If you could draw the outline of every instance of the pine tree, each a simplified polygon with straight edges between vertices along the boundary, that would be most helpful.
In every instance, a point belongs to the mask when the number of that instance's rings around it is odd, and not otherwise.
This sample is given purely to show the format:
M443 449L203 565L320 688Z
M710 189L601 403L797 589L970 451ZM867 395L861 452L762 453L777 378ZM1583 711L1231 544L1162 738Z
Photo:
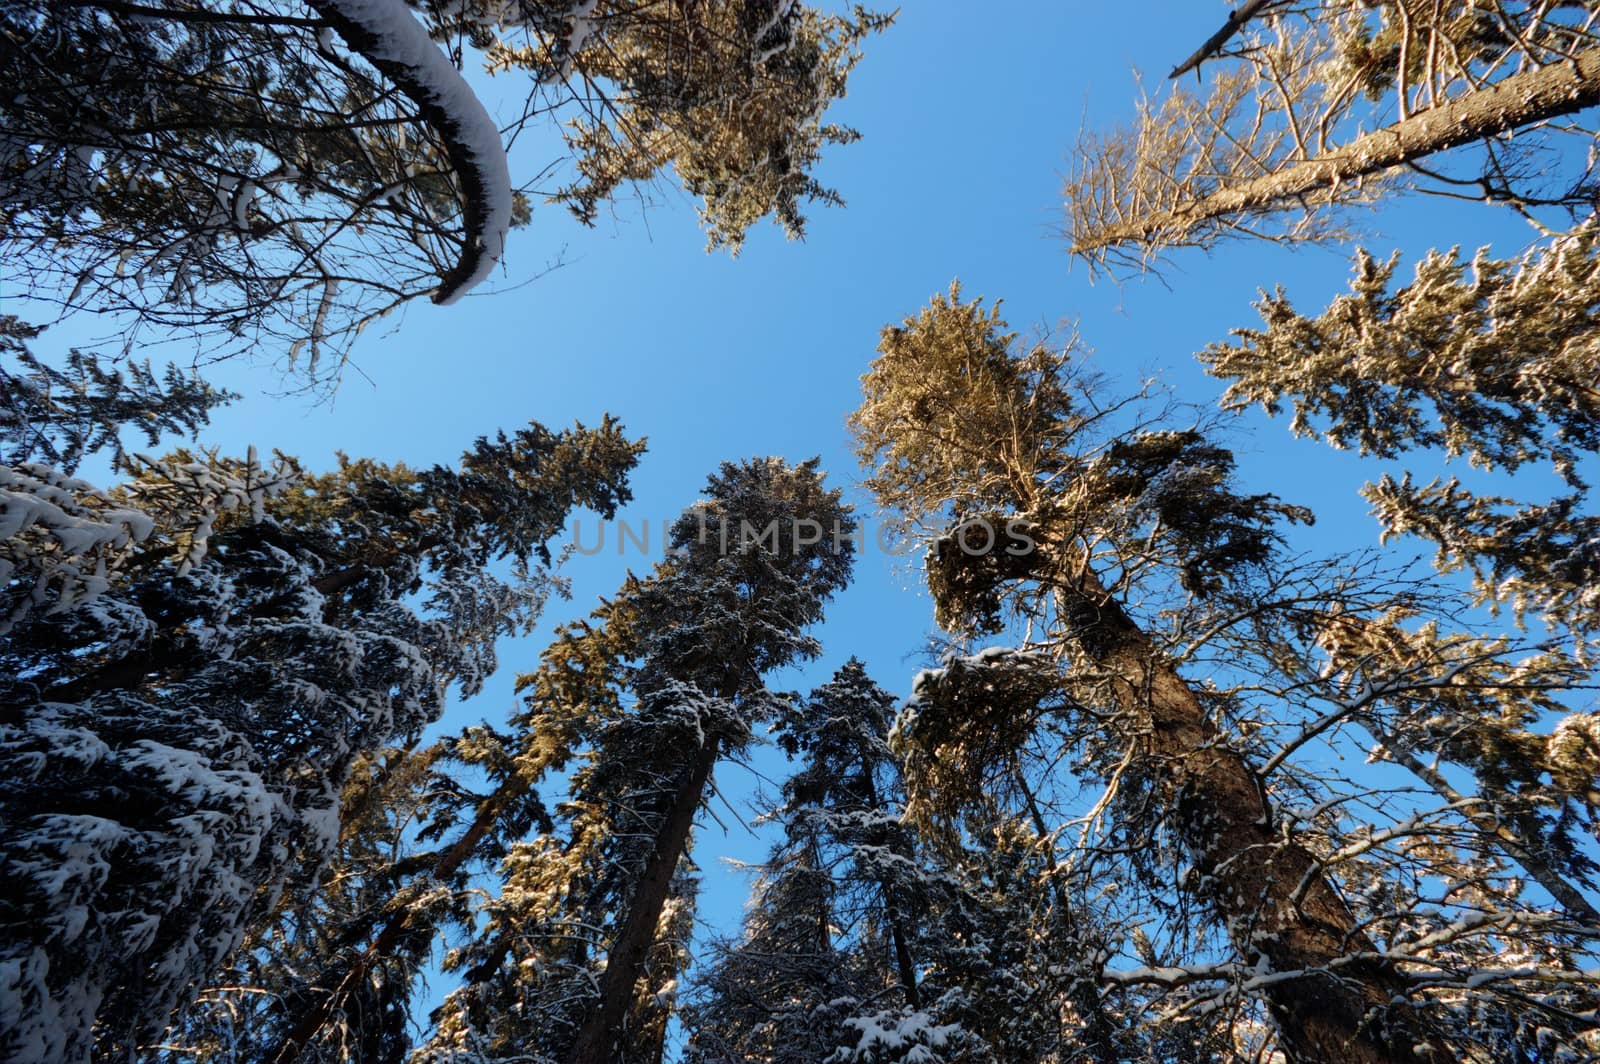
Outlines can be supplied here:
M498 896L486 907L484 932L453 955L449 967L464 973L464 985L446 1002L424 1060L487 1060L534 1054L558 1061L653 1060L660 1051L660 1004L684 960L674 927L688 916L687 857L693 825L719 760L749 744L755 725L781 711L786 701L763 685L764 674L819 651L804 629L821 618L822 605L849 578L853 522L836 493L823 489L815 461L793 466L768 458L725 467L707 483L706 500L685 512L670 532L671 555L647 578L633 578L588 621L565 628L527 684L529 709L516 726L500 808L551 771L570 770L569 799L560 806L557 829L509 845Z
M898 1016L917 1008L921 1000L915 954L919 912L918 869L911 839L893 807L898 775L886 742L895 699L871 681L861 663L853 658L824 685L779 718L778 741L790 756L804 759L801 768L784 784L782 805L771 816L782 824L783 837L761 869L740 940L719 945L714 969L698 978L694 1004L685 1013L689 1061L822 1062L854 1039L849 1025L858 1011L882 1004Z
M1255 689L1216 693L1229 714L1263 724L1259 694L1308 713L1296 733L1262 745L1265 768L1282 777L1292 753L1348 735L1418 797L1394 802L1382 842L1328 842L1337 856L1414 837L1418 843L1343 873L1370 897L1351 901L1395 957L1420 948L1433 972L1429 1004L1454 1052L1466 1059L1586 1058L1598 1037L1585 1011L1566 1008L1591 992L1568 952L1596 940L1594 720L1574 694L1593 683L1595 525L1581 468L1595 453L1593 166L1561 148L1561 136L1594 137L1583 115L1597 100L1595 39L1586 8L1499 4L1245 5L1179 72L1218 58L1242 61L1218 75L1204 100L1178 93L1141 111L1137 132L1085 139L1069 192L1075 250L1095 261L1148 262L1175 245L1211 248L1238 231L1290 242L1342 235L1339 208L1372 203L1408 186L1511 206L1545 237L1519 260L1430 250L1402 283L1398 255L1385 261L1360 251L1350 289L1318 316L1298 313L1282 290L1261 296L1262 323L1201 354L1210 372L1231 382L1223 406L1292 412L1291 429L1389 466L1364 489L1391 547L1415 536L1435 548L1432 581L1369 557L1294 564L1255 581L1254 603L1221 603L1178 625L1193 637L1186 657L1258 669ZM1476 486L1481 471L1507 473L1545 464L1559 486L1531 500ZM1543 981L1485 995L1512 941L1520 959ZM1306 788L1305 801L1369 804L1333 779ZM1432 909L1416 877L1445 881L1464 908ZM1516 932L1503 942L1472 932L1492 915ZM1358 124L1372 104L1392 108L1373 133ZM1518 634L1495 621L1509 610Z
M1163 576L1198 596L1217 593L1240 571L1268 559L1278 522L1307 516L1266 496L1240 496L1230 488L1231 456L1193 431L1142 425L1106 440L1109 416L1119 408L1070 376L1069 357L1040 345L1015 352L997 311L962 302L955 290L900 327L886 330L854 421L869 485L885 508L940 531L928 573L942 623L964 631L996 630L1007 602L1047 629L1047 645L1067 669L1062 680L1069 701L1099 708L1090 715L1149 781L1158 815L1194 862L1194 899L1209 910L1243 964L1284 976L1262 988L1290 1051L1300 1060L1427 1060L1426 1036L1404 1001L1405 982L1367 938L1314 854L1275 822L1259 777L1218 728L1201 698L1129 612L1142 588ZM971 529L985 525L989 536L1024 521L1029 549L969 548Z
M1600 255L1600 225L1592 220L1517 260L1499 260L1481 250L1467 263L1455 253L1430 252L1417 264L1412 282L1396 286L1399 255L1382 262L1360 252L1349 291L1314 318L1299 314L1281 289L1259 302L1263 328L1237 330L1235 343L1210 345L1200 356L1211 373L1230 382L1222 403L1235 409L1257 404L1273 415L1290 406L1292 432L1388 461L1412 451L1465 459L1473 469L1510 471L1545 463L1566 483L1567 493L1534 504L1476 494L1455 478L1422 485L1385 476L1364 491L1388 536L1414 534L1434 543L1441 572L1468 569L1481 602L1510 604L1518 613L1588 630L1600 629L1600 520L1588 511L1588 486L1579 473L1582 462L1600 450L1600 384L1593 370L1600 352L1595 306Z
M1517 622L1569 633L1572 646L1547 645L1514 666L1504 663L1512 641L1459 632L1428 615L1426 606L1396 596L1385 616L1325 618L1316 638L1340 669L1396 691L1390 717L1368 721L1376 742L1447 800L1478 803L1473 822L1576 918L1600 927L1600 914L1582 891L1597 870L1574 833L1595 824L1597 794L1588 738L1595 718L1564 703L1561 692L1587 683L1585 648L1596 630L1596 551L1600 528L1579 470L1600 448L1600 394L1592 372L1597 336L1593 316L1595 233L1593 220L1514 261L1431 252L1418 263L1412 283L1396 287L1398 255L1383 264L1360 252L1350 290L1314 319L1297 313L1282 290L1260 301L1263 328L1236 330L1236 343L1211 345L1201 356L1210 372L1231 382L1222 402L1234 409L1258 403L1271 414L1292 408L1291 431L1391 463L1413 456L1505 473L1544 463L1560 479L1562 494L1531 502L1478 493L1455 477L1418 486L1408 470L1397 480L1387 473L1363 490L1388 539L1411 534L1432 543L1437 572L1469 572L1476 605L1511 609ZM1478 793L1466 796L1428 764L1438 756L1472 772Z
M809 829L822 837L823 844L850 862L857 898L840 899L869 914L892 954L892 967L906 1005L914 1009L921 1003L913 953L918 887L907 866L914 863L913 840L898 818L898 766L886 743L896 700L868 677L861 662L853 658L806 701L802 719L785 721L778 741L791 756L805 756L805 767L786 785L790 816L798 821L814 815L819 821Z
M404 1060L412 1046L414 1002L419 974L432 955L435 926L469 918L460 892L417 889L435 855L425 847L430 836L416 831L433 810L459 800L460 786L437 766L443 753L439 744L418 750L390 749L356 758L340 799L340 836L323 866L302 870L290 880L277 907L252 923L239 949L163 1039L163 1060L267 1060L283 1040L285 1029L331 1002L336 1005L300 1053L300 1060L395 1062ZM350 960L387 920L400 911L426 912L409 934L351 978Z
M684 1059L695 1064L733 1060L781 1064L818 1064L834 1055L844 1029L845 1006L881 989L881 971L859 970L856 955L836 948L834 941L833 874L822 860L814 840L786 831L786 839L762 866L751 895L742 935L736 942L715 943L709 970L698 973L682 1018L689 1036Z
M958 832L925 837L903 818L906 798L899 761L889 746L896 702L853 659L780 721L779 742L803 763L784 785L782 805L771 814L784 835L761 868L741 937L715 945L712 967L699 975L684 1014L689 1061L1005 1061L1040 1061L1066 1056L1065 1034L1078 1032L1062 1023L1063 972L1061 925L1049 894L1036 891L1044 852L1020 824L978 801Z
M12 466L41 462L70 477L86 455L105 451L114 467L127 460L122 433L132 429L152 448L166 435L194 435L208 422L211 409L237 398L170 364L159 378L148 362L114 365L88 351L69 351L64 369L51 366L34 356L27 343L44 331L8 315L0 315L0 446L0 459Z
M127 1054L156 1037L304 869L321 869L339 837L340 797L353 763L392 742L409 743L441 710L448 689L471 693L494 667L495 639L526 628L550 589L548 544L575 505L609 512L627 497L624 479L640 448L609 420L598 428L552 432L539 426L477 442L459 467L420 470L344 458L336 472L312 476L283 456L266 465L180 451L163 459L135 458L135 476L108 493L56 478L53 499L72 505L111 505L138 518L74 599L29 614L0 644L0 744L19 771L6 780L0 863L20 891L3 902L6 1053L47 1061ZM8 493L9 551L21 540L25 560L49 579L83 521L58 521L55 540L34 536L40 504ZM6 593L31 593L14 575ZM38 480L54 473L42 467L22 467Z
M1594 941L1593 869L1581 831L1592 824L1593 764L1578 765L1591 722L1562 703L1591 680L1581 617L1556 583L1528 595L1578 639L1577 646L1457 632L1464 604L1456 588L1375 556L1293 560L1277 542L1304 511L1232 490L1232 456L1138 399L1113 400L1071 352L1017 344L996 313L950 295L885 335L855 422L877 497L933 543L926 566L942 625L965 638L1025 625L1023 647L954 654L924 676L898 730L913 821L958 824L999 795L1033 822L1035 839L1068 833L1052 877L1065 886L1066 940L1087 946L1100 996L1070 999L1081 1023L1103 1016L1120 1051L1160 1060L1174 1039L1223 1055L1281 1052L1294 1061L1584 1058L1600 1034L1580 1002L1594 990L1575 953ZM1568 351L1583 343L1584 296L1519 301L1491 263L1475 289L1439 282L1377 305L1398 310L1380 326L1360 329L1360 300L1312 323L1269 301L1270 329L1207 355L1242 377L1237 396L1290 400L1335 433L1395 433L1373 447L1454 446L1485 461L1575 461L1586 448L1581 411L1560 398ZM1570 331L1540 331L1525 395L1502 383L1513 370L1484 354L1475 290L1509 331L1564 319ZM1375 790L1356 786L1334 765L1360 755L1398 770ZM1460 379L1401 369L1445 354L1474 371ZM1437 768L1438 758L1470 771L1471 786ZM1439 330L1411 327L1442 306ZM1513 941L1520 969L1499 956ZM1367 428L1367 410L1393 415ZM1345 359L1323 344L1343 338Z

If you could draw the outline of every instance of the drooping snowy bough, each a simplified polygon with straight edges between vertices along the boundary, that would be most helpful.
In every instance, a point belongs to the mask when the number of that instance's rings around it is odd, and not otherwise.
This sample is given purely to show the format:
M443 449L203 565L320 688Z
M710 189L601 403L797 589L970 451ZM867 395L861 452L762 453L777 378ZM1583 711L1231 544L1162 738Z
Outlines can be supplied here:
M0 96L0 283L41 307L32 319L89 310L205 345L207 356L274 349L314 383L336 384L344 355L364 327L414 298L449 304L481 284L504 259L508 229L531 221L534 204L558 202L589 223L624 188L671 175L699 200L712 243L734 247L754 222L771 215L791 234L802 230L804 202L839 200L811 174L824 147L856 136L823 118L860 55L860 40L889 21L866 13L830 16L798 3L636 5L610 0L476 0L432 5L396 0L313 0L273 6L170 0L157 10L106 0L17 0L0 7L0 63L18 90ZM535 126L546 126L551 154L515 183L506 157L508 143ZM510 118L501 130L461 71L477 63L500 77Z
M431 300L440 305L451 305L486 278L502 256L512 214L512 183L499 129L471 87L402 0L309 0L310 6L319 12L352 48L388 78L418 107L420 115L440 134L464 202L460 259L443 273Z

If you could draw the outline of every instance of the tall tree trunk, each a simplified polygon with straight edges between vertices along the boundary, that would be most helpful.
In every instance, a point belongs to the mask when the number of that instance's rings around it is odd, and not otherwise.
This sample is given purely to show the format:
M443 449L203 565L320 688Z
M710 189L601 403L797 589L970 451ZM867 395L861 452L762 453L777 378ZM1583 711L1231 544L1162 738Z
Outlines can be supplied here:
M891 887L884 885L885 895L885 909L895 956L898 974L907 1006L912 1009L920 1009L920 996L914 962L909 946L904 920Z
M1164 233L1189 229L1199 223L1265 210L1298 201L1313 202L1319 194L1445 150L1580 111L1600 103L1600 49L1590 49L1567 60L1519 73L1363 136L1323 156L1289 164L1274 172L1233 184L1169 210L1139 216L1125 223L1100 229L1071 249L1078 254L1122 244L1159 240Z
M573 1064L610 1064L615 1058L615 1047L650 949L656 941L661 917L670 894L673 877L685 852L708 781L720 753L720 741L709 738L683 778L653 844L644 872L637 884L624 921L608 951L606 969L601 981L599 1004L585 1018L568 1059Z
M908 1008L920 1009L920 995L914 960L911 952L905 918L902 912L892 883L885 879L879 883L884 895L885 917L890 933L899 979ZM868 809L879 810L883 808L871 775L870 756L863 752L862 759Z
M1192 690L1118 604L1090 575L1061 593L1073 637L1088 656L1107 671L1115 704L1136 721L1145 752L1152 760L1176 828L1195 865L1204 899L1224 924L1233 943L1247 964L1263 961L1272 973L1306 973L1268 985L1262 992L1279 1027L1285 1054L1298 1064L1443 1064L1439 1054L1417 1047L1428 1041L1414 1012L1403 1005L1406 981L1391 964L1350 958L1377 951L1307 849L1276 830L1261 782L1241 756L1229 749Z

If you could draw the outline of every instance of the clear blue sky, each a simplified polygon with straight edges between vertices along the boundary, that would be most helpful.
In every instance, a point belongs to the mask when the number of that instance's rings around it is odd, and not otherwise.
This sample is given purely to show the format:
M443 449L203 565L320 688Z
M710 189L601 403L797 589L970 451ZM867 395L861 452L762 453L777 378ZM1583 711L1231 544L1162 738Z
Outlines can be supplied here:
M1256 318L1250 306L1258 287L1283 282L1304 308L1319 308L1342 287L1350 266L1346 250L1296 252L1243 244L1181 257L1162 284L1095 285L1067 259L1059 230L1058 188L1065 150L1083 122L1105 123L1130 114L1137 67L1151 86L1223 21L1227 4L1162 0L1123 4L908 0L896 27L869 43L847 99L829 115L861 129L861 142L832 152L821 173L849 205L813 211L807 240L793 244L769 224L754 231L741 258L705 254L690 200L670 188L656 189L649 207L626 201L597 230L584 231L555 206L536 209L532 226L513 235L500 288L528 279L565 248L565 266L530 285L442 310L416 305L391 332L368 331L354 353L363 375L351 374L331 406L269 395L280 379L266 367L223 366L213 376L247 397L218 416L208 439L230 451L277 447L322 466L336 450L416 463L450 462L474 436L538 419L553 427L612 413L650 441L627 517L659 524L693 500L707 473L723 460L771 453L797 460L813 456L864 506L844 424L881 327L911 313L958 276L969 295L1003 296L1012 325L1028 329L1073 317L1111 375L1161 374L1193 402L1207 403L1221 389L1197 370L1192 353ZM931 607L915 572L871 550L821 630L824 659L779 684L807 689L855 654L889 690L906 695L931 631ZM1316 508L1320 521L1303 546L1344 550L1377 541L1356 490L1375 470L1315 442L1290 440L1284 423L1245 417L1237 440L1246 484ZM1495 242L1502 253L1518 249L1533 234L1510 218L1479 208L1414 198L1387 205L1372 250ZM701 919L725 930L737 926L745 881L718 868L717 857L759 858L765 848L718 809L731 834L706 821L696 855L707 875ZM535 665L543 635L503 649L503 671L482 695L452 711L444 726L503 719L512 706L511 678ZM616 588L626 564L645 569L648 560L608 551L570 566L575 600L551 606L549 623L584 611ZM750 789L748 774L725 769L718 778L733 800ZM782 757L770 749L755 756L763 772L782 778ZM55 332L58 344L82 326Z

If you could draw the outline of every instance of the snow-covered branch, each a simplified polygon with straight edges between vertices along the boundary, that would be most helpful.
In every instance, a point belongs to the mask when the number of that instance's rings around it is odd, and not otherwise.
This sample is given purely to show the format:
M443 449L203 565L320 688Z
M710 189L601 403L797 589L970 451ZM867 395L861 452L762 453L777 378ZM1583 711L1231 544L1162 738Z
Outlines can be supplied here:
M350 47L380 71L416 104L423 119L439 133L455 173L463 201L463 235L459 260L442 275L432 301L449 306L486 278L502 256L512 214L512 188L507 159L497 125L455 66L434 42L403 0L307 0L334 27Z

